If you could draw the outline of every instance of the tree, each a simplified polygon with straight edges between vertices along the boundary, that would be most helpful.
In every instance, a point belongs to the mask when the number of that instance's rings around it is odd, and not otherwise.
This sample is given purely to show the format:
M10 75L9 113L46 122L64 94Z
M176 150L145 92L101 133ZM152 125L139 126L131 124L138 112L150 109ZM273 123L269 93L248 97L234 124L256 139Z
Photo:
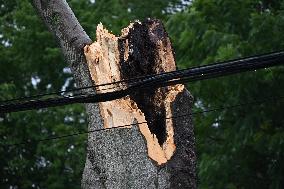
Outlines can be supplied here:
M126 124L147 120L147 124L139 126L139 130L130 128L116 129L109 131L89 134L87 158L82 183L83 188L144 188L169 187L196 188L195 165L196 159L195 155L193 129L190 116L181 118L173 118L183 113L189 113L192 99L187 90L177 85L177 86L151 90L147 92L139 92L115 102L95 104L86 104L86 108L89 119L89 130L100 128L115 127L115 123ZM100 26L97 30L97 42L91 45L91 41L73 14L66 1L50 1L44 2L35 0L33 4L50 30L54 33L60 45L64 55L72 70L78 87L90 86L95 82L101 85L107 81L116 81L122 78L133 78L138 75L154 74L174 70L175 64L170 41L161 23L155 20L148 20L142 23L137 22L124 29L121 37L117 38L107 32ZM94 89L90 89L83 92L89 94L96 92ZM130 155L130 159L124 159L126 155ZM85 55L87 56L88 65L86 61ZM83 55L83 46L85 50Z

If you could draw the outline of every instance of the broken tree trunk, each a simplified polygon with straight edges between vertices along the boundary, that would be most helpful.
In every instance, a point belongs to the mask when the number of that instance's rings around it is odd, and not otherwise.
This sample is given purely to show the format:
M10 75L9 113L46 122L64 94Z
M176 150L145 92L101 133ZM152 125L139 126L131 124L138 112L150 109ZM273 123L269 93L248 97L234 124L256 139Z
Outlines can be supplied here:
M136 123L136 126L130 126L99 132L90 133L88 139L87 158L82 181L83 189L105 188L196 188L196 176L195 171L196 161L192 120L191 115L185 116L179 116L191 113L192 97L182 84L158 89L149 89L145 91L138 91L125 98L97 104L86 104L86 111L89 119L89 130L104 128L109 128ZM48 1L38 0L33 0L33 5L49 29L57 39L64 55L71 68L78 87L84 87L92 85L132 78L145 75L175 70L175 63L171 44L162 24L156 20L148 20L142 23L136 22L124 30L119 38L107 32L100 24L97 31L97 42L92 44L90 39L81 26L65 0ZM99 87L96 92L106 92L105 88ZM95 93L93 89L87 89L84 93Z
M95 188L196 188L196 177L195 172L196 160L193 129L191 115L180 116L191 113L192 97L182 84L156 89L139 90L126 97L112 101L99 103L100 114L103 119L103 125L90 125L89 130L100 129L101 127L113 129L102 132L89 133L87 159L82 181L82 187L86 189ZM98 85L152 74L156 74L175 70L176 68L172 47L168 36L161 22L149 19L141 23L137 22L133 23L128 27L122 30L122 35L117 37L110 33L100 24L97 28L97 41L84 48L89 70L93 81ZM115 88L109 89L103 86L97 88L98 93L116 90ZM122 88L119 84L112 86Z

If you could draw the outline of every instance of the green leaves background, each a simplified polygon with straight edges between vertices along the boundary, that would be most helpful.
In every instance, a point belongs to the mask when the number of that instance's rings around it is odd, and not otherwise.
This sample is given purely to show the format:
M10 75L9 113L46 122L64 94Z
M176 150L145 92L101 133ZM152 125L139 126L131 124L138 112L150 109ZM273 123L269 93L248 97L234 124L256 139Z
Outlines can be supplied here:
M159 18L163 21L172 40L175 49L178 68L183 68L211 63L256 54L282 50L284 43L284 1L252 0L233 1L223 0L195 0L191 1L171 0L98 0L94 1L84 0L69 0L70 5L87 33L95 40L96 25L100 22L116 34L131 21L151 17ZM275 99L275 101L261 104L197 115L194 118L198 157L199 188L284 188L284 163L283 99ZM87 130L87 123L84 107L80 105L70 105L64 107L0 115L0 188L80 188L80 182L85 159L86 135L82 135L65 139L38 143L36 140L52 136L64 135ZM39 18L28 0L0 0L0 100L60 90L64 88L73 88L74 82L55 40ZM188 88L195 97L194 111L201 111L221 106L242 103L273 96L276 98L282 96L284 82L282 66L265 70L187 84ZM4 145L21 142L28 139L32 140L29 145L9 147Z

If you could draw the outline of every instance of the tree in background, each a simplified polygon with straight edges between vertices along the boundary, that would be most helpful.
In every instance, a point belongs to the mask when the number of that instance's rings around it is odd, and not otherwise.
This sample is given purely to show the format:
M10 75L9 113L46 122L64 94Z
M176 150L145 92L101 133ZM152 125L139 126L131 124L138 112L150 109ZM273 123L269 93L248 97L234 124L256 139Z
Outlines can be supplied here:
M165 23L176 50L176 59L180 68L198 65L266 52L283 49L283 7L283 1L254 0L236 1L224 1L196 0L185 9L168 9L169 6L176 6L179 2L159 0L129 1L118 0L108 1L98 0L94 2L85 0L71 0L70 4L83 27L94 40L96 25L101 22L117 34L130 20L141 19L150 16L162 19ZM283 188L283 121L282 117L283 111L281 100L276 103L265 103L260 106L245 106L240 109L226 110L219 112L196 116L195 121L199 167L200 188ZM21 96L61 90L63 86L67 88L72 88L74 84L69 71L51 35L45 28L27 0L1 0L0 5L0 69L1 73L0 82L0 100ZM79 188L82 171L85 158L85 135L64 140L52 141L10 148L1 146L0 179L0 188L7 188L11 186L22 188L38 187L43 188ZM269 96L281 97L283 85L283 68L279 68L189 84L189 87L195 97L197 110L244 102ZM62 108L54 108L46 110L15 113L0 117L0 130L1 144L17 143L29 138L34 140L56 135L62 135L85 130L87 126L83 107L79 105L72 105Z
M195 120L199 166L200 188L283 188L284 182L283 176L284 170L283 160L284 156L283 107L282 99L278 99L273 102L268 102L254 106L250 105L235 109L226 109L222 111L194 116ZM182 67L187 67L199 65L257 54L265 53L284 49L284 35L281 31L284 25L284 1L256 1L252 0L238 1L224 1L196 0L184 11L176 14L170 18L167 24L176 49L178 64ZM203 81L190 84L189 87L196 99L196 111L234 104L244 103L258 99L264 99L268 97L283 97L283 67L279 67L253 73L248 73L207 81Z
M0 151L1 161L0 184L1 188L38 188L51 188L80 187L80 176L84 165L85 153L85 144L86 136L82 135L75 138L70 138L56 142L48 141L40 143L33 141L52 136L69 134L86 130L86 120L83 106L78 105L60 108L56 108L47 110L31 111L0 116L0 130L1 144ZM71 75L52 36L46 29L38 18L33 8L29 2L24 0L12 1L0 1L0 36L1 40L0 49L0 68L1 72L0 83L0 100L49 92L63 89L67 89L73 86ZM21 145L8 147L7 144L19 143L29 139L31 140L30 145ZM65 175L59 180L60 175Z

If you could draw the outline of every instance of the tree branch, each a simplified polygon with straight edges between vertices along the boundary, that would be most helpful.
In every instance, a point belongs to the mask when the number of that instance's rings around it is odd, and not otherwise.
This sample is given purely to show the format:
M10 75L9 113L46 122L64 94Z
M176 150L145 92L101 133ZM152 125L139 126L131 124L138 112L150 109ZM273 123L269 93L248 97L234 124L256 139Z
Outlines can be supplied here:
M90 86L92 83L88 70L86 63L85 57L83 51L83 47L87 44L93 43L89 37L84 30L80 24L66 1L67 0L33 0L33 5L50 31L53 33L59 43L64 55L64 56L72 70L77 84L79 87Z
M72 47L80 51L86 44L90 44L92 41L86 33L78 21L73 12L65 0L33 0L33 5L40 15L45 22L50 31L54 34L60 43L62 48L67 47Z
M87 64L85 56L83 51L83 47L87 44L93 43L89 37L85 32L67 3L66 0L32 0L32 4L45 23L48 28L55 36L58 41L63 52L64 56L68 63L73 73L75 81L78 87L83 87L90 86L93 84ZM88 115L89 129L90 130L101 128L103 128L103 120L101 116L98 104L86 104L86 111ZM90 172L90 175L95 178L99 178L98 177L97 173L89 169L89 162L87 157L85 170ZM83 90L87 93L95 93L94 89ZM99 187L100 182L93 181L91 185L97 184Z

